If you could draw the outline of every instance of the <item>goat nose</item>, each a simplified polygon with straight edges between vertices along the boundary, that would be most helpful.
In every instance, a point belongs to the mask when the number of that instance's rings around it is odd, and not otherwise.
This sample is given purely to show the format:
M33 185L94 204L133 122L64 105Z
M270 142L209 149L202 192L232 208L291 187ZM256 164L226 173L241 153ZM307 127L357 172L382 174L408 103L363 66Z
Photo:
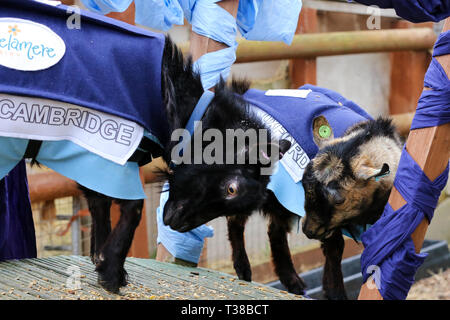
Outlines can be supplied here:
M309 230L304 228L303 231L307 238L309 239L313 239L314 233Z
M163 212L163 221L165 225L169 225L171 222L173 215L169 209L170 206L168 206L166 205Z
M303 233L308 237L306 238L312 239L314 235L314 232L308 228L308 220L306 219L305 218L303 222L302 229Z

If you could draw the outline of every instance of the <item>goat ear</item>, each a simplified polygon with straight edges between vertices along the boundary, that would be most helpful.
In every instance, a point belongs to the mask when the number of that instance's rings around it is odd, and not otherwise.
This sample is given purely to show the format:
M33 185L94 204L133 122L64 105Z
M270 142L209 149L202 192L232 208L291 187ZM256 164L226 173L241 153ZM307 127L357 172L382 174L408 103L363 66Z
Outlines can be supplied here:
M251 155L258 150L260 162L264 164L268 164L265 162L269 162L271 158L272 152L278 152L278 158L273 157L273 160L280 160L284 155L291 147L291 142L287 140L283 139L278 142L278 143L274 142L270 142L266 144L261 144L255 145L247 149L246 152Z
M334 134L332 128L327 120L324 116L319 116L314 119L313 124L313 137L314 141L319 148L320 149L321 149L327 145L330 141L334 139Z
M285 139L283 139L279 141L279 159L281 159L284 155L290 148L292 144L291 142Z
M387 163L383 163L383 165L381 169L380 169L378 173L371 177L375 178L375 181L377 181L382 178L389 175L390 173L390 169L388 164Z
M273 142L271 142L267 144L267 148L260 148L259 150L260 154L263 158L268 159L272 153L273 152L278 152L278 156L277 160L281 160L285 153L289 150L291 146L291 142L287 140L283 139L278 142L279 143Z
M382 167L380 168L376 168L365 165L361 165L357 170L356 173L356 177L363 180L368 180L374 177L376 181L390 174L390 171L389 166L387 163L383 163Z

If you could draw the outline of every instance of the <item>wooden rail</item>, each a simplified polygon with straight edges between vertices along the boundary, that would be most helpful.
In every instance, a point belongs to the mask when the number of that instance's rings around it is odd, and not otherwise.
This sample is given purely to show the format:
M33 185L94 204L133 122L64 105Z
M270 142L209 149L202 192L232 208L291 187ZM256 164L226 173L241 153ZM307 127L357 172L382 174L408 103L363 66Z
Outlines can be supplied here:
M276 60L302 58L363 53L406 51L410 50L417 51L426 51L432 49L437 37L431 28L417 28L415 29L402 29L359 31L300 34L295 35L291 45L287 45L281 42L254 41L242 40L238 41L239 45L236 53L237 57L236 63ZM184 54L189 52L190 42L179 44Z

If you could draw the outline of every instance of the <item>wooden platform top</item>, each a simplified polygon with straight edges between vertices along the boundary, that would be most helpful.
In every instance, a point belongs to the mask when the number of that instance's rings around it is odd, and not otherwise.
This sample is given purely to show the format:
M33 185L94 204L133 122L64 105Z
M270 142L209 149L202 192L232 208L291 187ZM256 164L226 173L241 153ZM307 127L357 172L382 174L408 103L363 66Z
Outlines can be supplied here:
M189 300L199 299L228 300L304 300L302 296L290 294L255 282L249 283L227 274L207 269L186 267L169 263L165 263L150 259L127 258L125 266L129 277L129 285L121 289L120 295L108 293L97 284L97 275L89 257L79 256L54 256L46 258L15 260L0 262L0 299L32 299L57 300L61 299L82 300L156 300L160 299Z

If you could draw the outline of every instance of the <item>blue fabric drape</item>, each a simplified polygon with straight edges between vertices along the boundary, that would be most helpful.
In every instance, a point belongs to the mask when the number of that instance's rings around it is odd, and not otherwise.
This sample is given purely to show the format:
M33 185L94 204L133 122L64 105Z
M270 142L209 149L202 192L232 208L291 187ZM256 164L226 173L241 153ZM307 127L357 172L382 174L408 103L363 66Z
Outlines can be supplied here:
M433 55L433 59L425 76L424 86L433 89L431 90L425 90L421 95L411 129L435 126L450 122L450 81L447 76L446 73L435 57L447 54L450 47L450 32L447 32L440 35L436 43Z
M47 26L64 41L67 49L63 59L56 65L51 68L37 72L25 72L0 66L0 91L4 93L38 97L70 103L112 114L135 122L141 125L163 144L167 143L169 139L166 116L162 111L161 78L161 63L165 39L163 35L84 11L80 16L82 26L80 30L67 29L67 7L62 5L55 7L32 1L22 0L1 0L0 5L0 18L13 17L33 21ZM53 79L67 79L67 81L53 81ZM77 70L69 73L68 70Z
M388 204L379 220L367 231L361 236L365 249L361 257L362 274L365 282L372 274L379 290L384 299L405 299L414 280L415 273L425 260L426 254L416 254L411 235L424 218L431 220L441 192L446 184L449 172L449 165L434 181L430 181L419 166L412 158L404 147L394 183L395 187L406 201L407 203L396 211ZM416 114L412 125L412 129L436 126L450 122L450 82L444 70L434 58L425 77L425 86L433 90L425 90L420 98ZM434 57L450 53L449 31L439 37L434 50ZM379 273L368 272L368 270L379 270Z
M412 22L416 23L430 21L438 22L450 16L450 0L354 0L357 2L367 5L375 5L381 8L394 8L397 14L401 17Z
M209 226L203 225L185 233L180 233L172 229L168 226L164 225L163 218L164 207L169 198L169 194L168 190L169 186L167 182L163 185L160 201L160 206L156 209L157 217L158 232L157 243L162 243L172 256L189 262L198 263L203 247L205 238L214 236L214 229Z
M220 0L168 0L164 1L148 0L134 0L136 7L136 22L154 29L165 31L171 28L175 24L182 25L185 17L192 26L193 31L214 40L226 44L226 48L205 54L195 62L195 67L200 73L203 86L205 90L212 88L219 82L220 78L227 79L230 73L231 67L236 59L236 53L237 45L236 38L238 30L247 40L281 41L290 44L295 32L302 4L302 0L264 0L240 1L236 19L224 9L217 4ZM105 14L115 11L123 11L130 5L133 0L81 0L87 7L94 12Z
M35 232L29 197L27 180L25 162L21 161L4 179L0 180L0 260L14 259L33 258L37 256L36 247Z

